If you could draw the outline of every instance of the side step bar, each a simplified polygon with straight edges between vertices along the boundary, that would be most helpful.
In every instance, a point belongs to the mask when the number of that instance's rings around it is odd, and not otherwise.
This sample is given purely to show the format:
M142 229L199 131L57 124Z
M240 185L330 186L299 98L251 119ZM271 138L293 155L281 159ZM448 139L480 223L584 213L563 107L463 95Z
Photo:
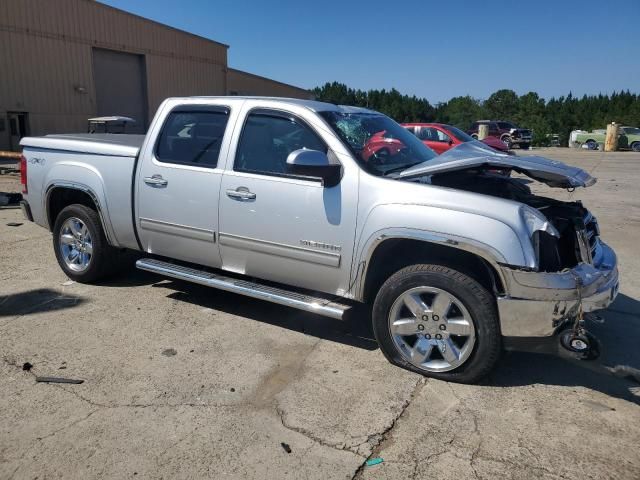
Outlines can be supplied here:
M228 277L175 264L154 259L141 259L136 262L136 268L169 277L194 283L255 298L341 320L345 312L350 306L333 302L329 300L243 280Z

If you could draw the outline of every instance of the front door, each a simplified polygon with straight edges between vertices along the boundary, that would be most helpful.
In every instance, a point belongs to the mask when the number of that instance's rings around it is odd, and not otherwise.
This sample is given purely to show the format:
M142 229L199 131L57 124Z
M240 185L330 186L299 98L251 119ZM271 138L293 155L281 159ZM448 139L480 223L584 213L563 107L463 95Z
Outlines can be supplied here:
M220 247L224 269L246 275L333 294L344 294L348 287L354 238L358 175L345 175L337 186L326 189L319 180L291 175L287 172L286 159L292 151L304 148L328 152L330 157L337 161L318 132L299 116L279 110L250 109L242 127L234 157L229 159L228 166L222 180L220 200Z
M218 225L218 199L222 174L222 157L228 142L225 138L230 109L223 106L208 106L186 105L175 108L169 113L159 134L156 146L147 146L137 178L137 226L143 249L151 253L218 268L221 264L217 241Z

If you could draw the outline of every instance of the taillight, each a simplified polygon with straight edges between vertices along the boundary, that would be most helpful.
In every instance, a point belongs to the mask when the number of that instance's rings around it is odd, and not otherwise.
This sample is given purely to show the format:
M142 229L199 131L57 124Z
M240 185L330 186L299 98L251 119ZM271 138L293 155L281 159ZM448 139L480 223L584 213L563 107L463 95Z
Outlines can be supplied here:
M27 180L27 163L26 159L23 154L20 158L20 182L22 186L22 191L23 195L28 193Z

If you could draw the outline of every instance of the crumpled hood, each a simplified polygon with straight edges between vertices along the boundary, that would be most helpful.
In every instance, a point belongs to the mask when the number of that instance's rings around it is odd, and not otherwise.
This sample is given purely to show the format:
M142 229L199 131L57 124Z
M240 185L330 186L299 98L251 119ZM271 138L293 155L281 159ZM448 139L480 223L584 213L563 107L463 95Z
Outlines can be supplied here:
M433 159L405 170L400 173L397 178L408 179L475 168L483 166L501 168L508 168L553 187L563 188L586 187L596 184L596 179L583 170L577 167L570 166L562 162L537 156L521 156L509 155L487 149L486 145L477 145L481 142L468 142L459 145L438 156Z

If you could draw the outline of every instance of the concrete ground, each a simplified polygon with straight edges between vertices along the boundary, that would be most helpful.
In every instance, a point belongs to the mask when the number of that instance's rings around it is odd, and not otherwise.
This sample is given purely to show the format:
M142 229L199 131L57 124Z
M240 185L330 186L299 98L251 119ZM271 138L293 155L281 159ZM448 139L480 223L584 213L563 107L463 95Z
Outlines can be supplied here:
M541 154L584 167L600 179L594 187L574 192L598 217L604 237L619 253L622 284L619 299L603 315L607 322L592 328L602 339L603 353L598 362L576 363L554 356L521 353L506 353L493 374L482 385L468 386L429 380L389 365L376 347L367 325L337 322L266 303L134 271L98 286L70 283L55 263L50 233L23 220L19 210L0 209L0 479L67 478L230 478L381 479L390 478L640 479L640 383L614 375L607 367L640 368L640 287L638 245L640 241L640 154L549 149L522 153ZM80 385L35 383L35 374L83 379ZM365 461L378 456L385 462L365 467ZM30 372L22 371L25 361L34 365ZM554 195L565 199L571 194L557 190Z

